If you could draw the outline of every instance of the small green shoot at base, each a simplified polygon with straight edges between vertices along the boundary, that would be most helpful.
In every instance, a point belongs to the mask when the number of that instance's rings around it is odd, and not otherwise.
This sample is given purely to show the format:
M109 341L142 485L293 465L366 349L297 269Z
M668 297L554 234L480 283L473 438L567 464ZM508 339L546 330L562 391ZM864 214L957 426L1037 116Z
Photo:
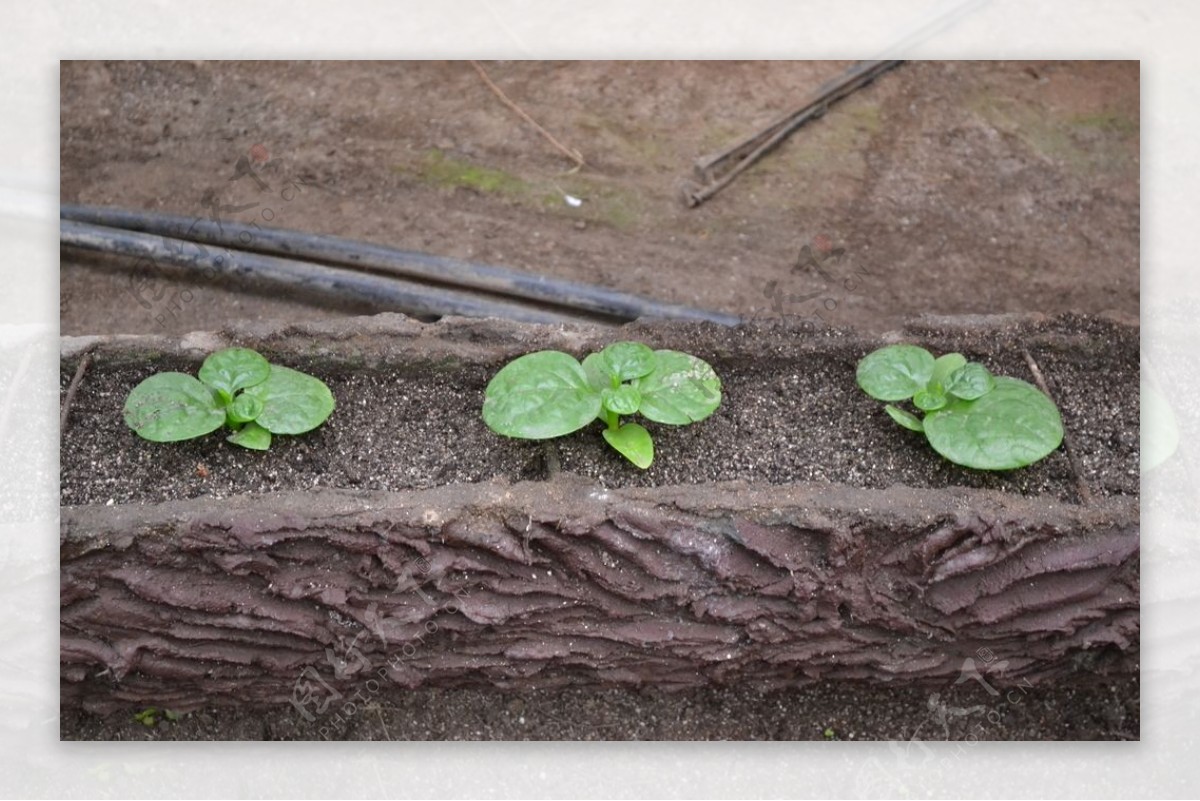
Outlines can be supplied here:
M149 728L155 727L162 719L173 723L178 722L181 716L180 714L171 710L149 707L132 716L134 720Z

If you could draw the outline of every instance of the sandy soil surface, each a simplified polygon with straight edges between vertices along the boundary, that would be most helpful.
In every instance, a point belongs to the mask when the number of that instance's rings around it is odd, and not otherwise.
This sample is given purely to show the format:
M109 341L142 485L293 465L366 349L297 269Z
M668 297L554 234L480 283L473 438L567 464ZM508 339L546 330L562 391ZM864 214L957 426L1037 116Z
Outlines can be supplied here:
M330 233L583 281L752 317L791 316L880 332L916 314L1117 311L1136 318L1139 308L1139 76L1137 62L906 63L831 109L712 200L692 210L679 201L695 158L720 149L791 108L849 63L789 62L702 63L506 62L483 65L505 93L587 161L579 172L493 94L467 63L87 63L62 64L61 200L164 211ZM613 691L521 697L453 691L396 696L380 708L378 724L360 721L344 736L382 738L806 737L907 738L934 715L938 739L1137 738L1137 683L1092 689L1062 687L1041 691L1025 707L988 718L985 698L955 708L984 707L982 732L967 722L980 711L949 713L929 692L828 686L767 697L727 689L675 697ZM62 252L63 334L209 331L235 319L316 319L367 309L332 309L233 287L131 274L122 263ZM211 710L156 729L129 722L131 715L96 719L70 712L62 721L64 738L317 736L314 730L263 727L261 710ZM679 726L656 723L679 715L693 722ZM237 169L244 156L256 175ZM820 258L799 258L805 245Z

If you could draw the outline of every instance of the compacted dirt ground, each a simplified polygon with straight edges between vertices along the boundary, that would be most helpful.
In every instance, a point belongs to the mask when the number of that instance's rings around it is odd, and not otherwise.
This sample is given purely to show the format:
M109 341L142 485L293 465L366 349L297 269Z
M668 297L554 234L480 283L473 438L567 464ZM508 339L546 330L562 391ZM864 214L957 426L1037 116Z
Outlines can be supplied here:
M61 188L63 202L121 206L329 233L552 275L765 320L785 316L880 332L916 315L1023 311L1139 314L1139 76L1137 62L954 62L902 64L804 128L708 203L690 210L679 200L695 158L720 149L791 108L850 62L487 62L482 65L499 88L587 162L579 170L499 100L468 63L67 62L62 65ZM518 696L476 691L426 691L390 696L331 736L363 738L657 738L1126 739L1138 737L1138 682L1092 686L1042 688L997 711L995 700L966 691L824 685L766 696L732 687L684 694L570 690ZM240 319L312 319L377 310L329 306L231 285L186 281L63 250L61 273L63 334L209 331ZM69 739L317 737L290 710L211 709L147 728L127 714L99 718L64 709L62 736Z
M495 96L466 63L86 63L62 64L61 193L64 202L114 205L331 233L557 276L740 314L820 316L835 325L886 327L916 314L1121 310L1136 316L1139 306L1139 75L1137 62L960 62L904 64L837 105L707 203L690 210L679 199L695 158L718 150L787 111L849 63L817 62L570 63L510 62L483 65L508 96L587 161L579 171ZM307 317L334 312L202 284L184 296L154 275L137 300L124 273L105 273L67 252L62 259L63 333L188 331L246 316ZM804 245L845 252L820 266L797 259Z

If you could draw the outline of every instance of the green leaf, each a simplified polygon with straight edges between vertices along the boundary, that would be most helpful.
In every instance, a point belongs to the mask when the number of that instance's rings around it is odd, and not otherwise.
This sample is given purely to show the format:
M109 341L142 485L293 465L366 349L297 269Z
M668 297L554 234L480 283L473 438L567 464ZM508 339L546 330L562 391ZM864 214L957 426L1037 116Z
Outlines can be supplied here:
M574 357L560 351L540 351L516 358L500 370L489 383L485 391L483 418L490 429L504 436L528 439L545 439L564 435L584 427L599 415L601 408L601 394L590 385L584 369Z
M599 394L606 389L612 389L615 377L611 373L607 362L600 352L590 354L583 359L582 366L587 377L588 384ZM615 383L619 383L619 379Z
M650 435L646 429L637 423L626 423L618 429L604 429L603 434L607 442L636 466L642 469L648 468L653 460L653 443Z
M1177 449L1180 436L1178 426L1172 408L1164 397L1149 383L1141 381L1140 427L1141 435L1140 464L1143 471L1151 470L1171 457Z
M217 390L228 404L238 391L260 384L269 378L271 367L265 358L253 350L242 348L228 348L209 355L205 360L198 373L200 381Z
M632 380L647 375L656 367L656 354L646 345L636 342L618 342L609 345L600 352L608 368L608 373L617 377L621 382Z
M935 390L922 389L913 396L913 403L919 409L926 412L940 409L944 407L948 401L947 396L941 391L935 388Z
M239 430L226 438L228 442L253 450L268 450L272 440L272 433L255 422L249 422Z
M213 391L194 377L180 372L164 372L145 379L132 390L126 400L123 412L125 422L144 439L159 442L179 441L198 437L211 432L225 424L226 412L215 399Z
M995 385L995 380L988 370L980 363L969 363L952 373L945 386L946 392L964 400L976 400L991 391Z
M270 365L270 376L263 382L247 389L244 394L252 395L262 402L264 408L255 419L256 423L274 434L300 434L316 428L328 418L335 406L334 398L327 385L318 379L293 369L277 365Z
M641 394L636 388L630 385L622 385L617 388L607 388L602 391L601 397L604 408L619 415L631 415L637 412L641 402Z
M1061 417L1053 402L1035 387L1021 380L1007 377L996 377L993 390L974 401L954 399L945 408L928 414L924 420L925 433L933 448L950 461L971 468L989 470L1008 470L1029 465L1047 456L1061 444L1063 436Z
M639 412L650 420L667 424L682 425L702 420L712 414L721 402L721 382L707 362L685 353L671 350L654 351L657 364L652 372L634 381L633 386L638 389L642 397Z
M921 420L914 415L891 404L886 404L885 410L893 420L902 426L910 430L918 432L923 432L924 428Z
M888 401L907 400L926 387L933 375L935 364L933 356L923 348L910 345L893 345L876 350L863 358L857 365L857 383L868 395L879 400Z
M934 363L934 370L930 380L930 385L940 385L944 388L950 375L967 364L966 358L960 353L948 353L937 358Z
M255 396L245 393L240 393L226 410L228 424L240 424L249 422L257 418L263 410L264 406L263 402Z

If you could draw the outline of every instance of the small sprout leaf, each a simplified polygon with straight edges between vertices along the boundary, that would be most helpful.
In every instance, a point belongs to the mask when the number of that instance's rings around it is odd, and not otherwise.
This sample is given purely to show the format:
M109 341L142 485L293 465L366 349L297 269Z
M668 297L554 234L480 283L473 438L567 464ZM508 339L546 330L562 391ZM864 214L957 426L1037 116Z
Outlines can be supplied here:
M607 367L607 373L622 382L640 378L650 373L656 367L656 357L654 351L644 344L635 342L617 342L607 346L600 353Z
M326 420L334 409L335 403L331 392L326 384L313 376L279 365L270 365L270 375L265 381L245 390L245 394L251 395L262 402L263 408L254 420L257 424L275 434L300 434L314 429Z
M653 461L653 443L649 433L643 426L635 423L626 423L618 429L604 429L603 434L607 442L636 466L642 469L647 469Z
M916 407L923 411L933 411L943 408L946 404L948 399L944 393L939 390L933 391L922 389L913 396L913 402Z
M966 358L960 353L948 353L937 358L934 363L934 370L929 384L945 387L950 375L967 364Z
M633 382L643 397L638 411L648 419L661 423L683 425L703 420L713 413L721 401L721 382L707 362L685 353L671 350L654 351L657 363L653 371Z
M995 385L995 380L986 367L977 363L969 363L958 369L951 374L945 386L946 392L964 400L976 400L991 391Z
M272 433L255 422L249 422L239 430L227 437L228 442L253 450L268 450L272 440Z
M619 415L625 416L636 413L641 403L641 396L639 391L631 385L624 384L615 389L607 388L602 391L601 395L604 408Z
M857 366L857 380L860 387L871 397L885 401L896 401L907 400L926 387L933 375L935 367L934 357L926 349L910 345L893 345L876 350L862 359Z
M255 396L245 393L241 393L236 397L231 405L226 410L228 423L236 425L252 421L260 415L264 407L263 402Z
M989 470L1007 470L1029 465L1047 456L1061 444L1063 436L1061 417L1052 401L1035 387L1023 381L1007 377L997 377L990 392L973 401L954 399L941 410L929 413L924 420L925 433L932 447L950 461L971 468Z
M226 422L226 412L217 402L211 389L192 376L177 372L164 372L145 379L132 390L124 404L124 421L140 436L150 441L161 442L179 441L201 436L219 428Z
M601 398L598 390L590 384L587 373L577 360L568 354L557 351L540 351L519 357L502 368L490 381L485 391L483 418L488 427L500 435L528 439L545 439L572 433L593 421L601 411Z
M200 381L217 390L228 401L240 390L260 384L269 378L271 367L267 360L256 351L245 348L228 348L212 354L206 358L198 373Z
M924 429L922 421L914 415L891 404L886 404L885 410L893 420L905 428L921 433Z
M589 386L598 393L604 390L613 388L613 377L607 362L601 354L599 352L590 354L584 358L582 364Z

